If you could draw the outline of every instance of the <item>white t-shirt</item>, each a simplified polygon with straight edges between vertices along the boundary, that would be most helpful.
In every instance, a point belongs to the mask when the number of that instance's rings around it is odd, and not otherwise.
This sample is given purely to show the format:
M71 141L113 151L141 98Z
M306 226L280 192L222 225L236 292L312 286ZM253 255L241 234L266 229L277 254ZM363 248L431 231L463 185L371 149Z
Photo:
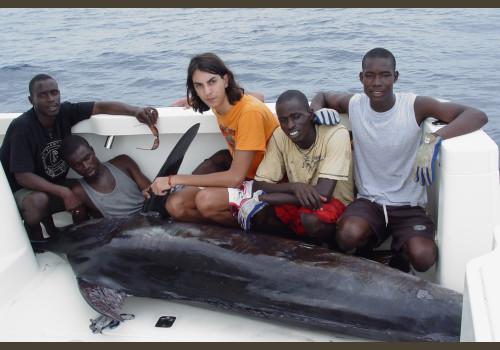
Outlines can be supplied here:
M417 205L425 207L426 203L426 188L413 181L412 169L416 153L421 141L421 130L416 121L414 110L414 103L417 95L412 93L395 93L396 101L394 106L388 111L380 113L373 110L370 106L369 98L364 93L354 95L349 102L349 118L352 129L354 148L354 175L359 197L373 200L382 205Z

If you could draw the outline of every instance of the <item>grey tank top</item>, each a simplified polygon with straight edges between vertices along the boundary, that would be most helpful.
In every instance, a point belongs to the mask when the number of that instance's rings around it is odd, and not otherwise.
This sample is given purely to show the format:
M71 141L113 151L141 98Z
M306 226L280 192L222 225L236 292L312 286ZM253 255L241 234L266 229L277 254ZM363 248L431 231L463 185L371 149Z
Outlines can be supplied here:
M376 202L382 205L408 205L425 207L427 199L425 187L413 182L412 168L416 152L421 142L421 130L415 119L414 104L417 95L412 93L396 93L396 103L390 110L382 113L376 112L370 107L369 98L364 94L354 94L349 103L349 117L352 128L354 148L353 154L355 183L358 190L358 198L365 198Z
M124 217L132 215L141 211L145 199L142 195L136 183L128 176L116 167L106 161L102 164L108 168L115 179L115 187L112 192L104 194L93 189L83 178L79 180L82 186L91 200L104 217Z

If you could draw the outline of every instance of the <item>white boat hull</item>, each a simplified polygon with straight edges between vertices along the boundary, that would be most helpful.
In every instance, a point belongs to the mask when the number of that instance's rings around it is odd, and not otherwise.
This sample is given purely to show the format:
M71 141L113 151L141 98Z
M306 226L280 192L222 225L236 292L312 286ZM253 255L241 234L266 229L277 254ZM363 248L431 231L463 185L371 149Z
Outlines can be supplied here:
M73 272L65 260L51 253L33 254L4 173L0 170L0 194L3 199L0 214L3 230L3 242L0 246L0 315L0 339L7 341L149 341L340 341L361 340L304 327L299 327L218 310L205 305L134 297L127 299L123 311L136 315L134 321L126 321L113 330L105 329L102 334L92 334L88 328L90 319L98 315L80 296ZM500 340L500 292L500 276L492 272L500 265L500 254L497 248L493 250L495 228L500 232L500 200L498 162L498 146L480 129L471 134L444 141L438 159L437 180L428 189L428 208L437 224L436 240L439 248L439 261L427 272L418 276L465 294L462 328L462 340ZM207 112L201 115L192 111L173 107L159 109L160 116L157 127L160 133L160 147L154 151L138 150L150 146L154 139L148 127L140 124L132 117L99 115L75 125L72 132L86 138L94 148L100 160L104 161L124 153L132 157L149 178L153 179L176 142L191 125L201 122L199 132L185 157L179 173L190 173L197 164L217 151L227 147L212 113ZM0 113L0 142L2 141L10 121L19 114ZM159 317L169 315L178 317L172 328L156 328L155 324ZM56 224L61 226L72 222L68 213L56 214ZM426 119L423 131L433 131L439 128ZM114 136L111 149L104 147L108 136ZM268 107L274 112L274 103L268 103ZM343 115L343 122L349 126L348 119ZM78 177L71 170L69 177Z

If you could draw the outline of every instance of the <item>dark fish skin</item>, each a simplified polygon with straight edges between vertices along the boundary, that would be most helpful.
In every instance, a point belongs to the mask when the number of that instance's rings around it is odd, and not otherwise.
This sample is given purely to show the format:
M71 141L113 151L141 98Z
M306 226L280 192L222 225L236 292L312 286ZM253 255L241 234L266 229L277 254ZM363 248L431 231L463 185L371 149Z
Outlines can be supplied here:
M373 261L340 253L289 239L216 226L171 222L146 214L137 214L128 218L118 219L98 219L66 227L60 236L44 242L32 242L34 247L65 254L77 278L86 282L132 296L200 301L231 310L249 313L256 316L304 323L334 332L376 340L395 341L459 341L462 305L462 294Z

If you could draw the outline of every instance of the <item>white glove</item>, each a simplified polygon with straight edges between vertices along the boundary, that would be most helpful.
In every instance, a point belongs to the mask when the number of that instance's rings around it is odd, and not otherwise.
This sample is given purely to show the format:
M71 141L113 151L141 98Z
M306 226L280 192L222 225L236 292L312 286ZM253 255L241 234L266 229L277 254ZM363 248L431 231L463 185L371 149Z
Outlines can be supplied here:
M340 115L336 110L328 108L322 108L314 113L314 122L315 124L324 125L336 125L340 123Z
M435 162L442 142L442 138L435 134L425 133L424 137L424 141L419 147L416 154L412 171L413 173L413 180L423 186L427 185L431 185L435 177Z

